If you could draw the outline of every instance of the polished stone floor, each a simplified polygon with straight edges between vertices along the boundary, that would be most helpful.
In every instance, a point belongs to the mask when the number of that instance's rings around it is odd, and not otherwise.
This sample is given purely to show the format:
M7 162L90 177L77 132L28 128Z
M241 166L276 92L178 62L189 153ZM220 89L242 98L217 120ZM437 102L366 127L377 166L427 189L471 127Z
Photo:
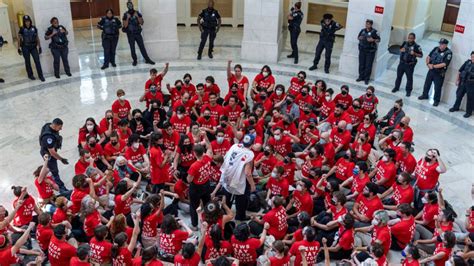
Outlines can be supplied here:
M56 117L62 118L65 122L63 129L64 145L60 153L70 160L70 165L60 165L60 172L63 180L70 186L74 164L78 158L77 145L78 130L87 117L94 117L99 120L115 99L115 91L119 88L124 89L133 107L143 108L144 104L137 102L143 91L144 83L148 77L149 66L141 63L136 67L132 67L126 38L122 35L118 48L118 67L101 71L102 49L98 31L89 29L80 29L75 31L76 46L78 47L81 71L75 73L69 78L64 76L59 80L46 75L47 82L31 81L26 78L23 61L12 44L4 48L0 53L0 77L6 78L6 84L0 84L0 119L3 125L0 135L0 203L10 206L12 197L11 185L25 185L35 194L32 172L41 162L39 151L38 137L41 126ZM390 60L389 68L383 76L373 82L380 100L379 113L384 114L397 98L404 97L405 111L411 118L415 134L415 155L418 160L428 148L438 148L448 168L448 172L442 175L440 179L447 199L453 204L459 214L472 204L470 190L474 180L474 118L468 119L462 118L462 113L447 113L448 105L442 104L434 110L427 101L421 102L416 99L420 92L426 70L425 64L418 64L415 71L415 85L414 96L406 99L403 93L394 94L390 93L396 74L397 56L393 56ZM226 91L226 61L230 59L243 65L245 74L252 80L262 65L240 61L240 42L242 35L242 28L223 28L216 40L215 57L211 60L205 57L200 61L195 60L197 46L199 42L199 35L195 27L189 28L179 27L180 59L170 62L170 70L164 81L171 83L180 78L187 72L192 73L194 83L203 82L206 75L213 75L220 86ZM278 82L288 86L290 77L300 70L306 70L311 65L318 36L312 33L301 35L300 42L301 57L299 65L294 65L286 56L290 50L288 40L278 64L270 64ZM359 96L366 90L362 83L356 84L353 79L337 73L337 67L342 47L342 39L338 38L333 55L333 65L329 76L319 71L308 72L308 80L324 79L337 91L341 84L349 84L352 96ZM440 36L436 33L428 33L424 40L420 42L425 51L430 50L436 43ZM157 62L156 67L160 69L165 62Z

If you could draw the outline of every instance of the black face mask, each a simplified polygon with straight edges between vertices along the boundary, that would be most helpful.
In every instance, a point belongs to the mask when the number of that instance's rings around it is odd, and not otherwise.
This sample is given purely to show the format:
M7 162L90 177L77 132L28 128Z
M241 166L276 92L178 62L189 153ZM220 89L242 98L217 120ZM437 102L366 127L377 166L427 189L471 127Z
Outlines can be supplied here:
M254 125L255 123L255 121L253 120L249 120L249 125Z
M121 165L120 164L119 169L123 171L126 170L127 165L126 167L126 165Z
M315 125L310 125L308 126L311 130L315 128Z
M184 83L189 84L190 82L190 80L184 80Z
M220 124L222 128L224 128L228 125L226 123L222 123Z
M305 110L304 113L306 114L310 114L310 111L309 110Z
M138 122L141 122L141 117L138 117L134 119Z
M89 146L93 148L97 145L96 144L94 141L93 143L89 143Z
M344 157L343 155L344 159L349 159L350 158L349 155L345 154L344 153Z
M325 187L324 190L325 192L329 193L331 190L329 188ZM331 199L331 201L332 201L332 200Z
M341 128L337 128L337 130L339 133L343 133L344 131L345 130Z
M292 103L292 101L290 100L286 100L286 104L289 105L293 104Z
M181 90L182 87L180 86L176 86L176 88L178 91Z
M441 236L439 235L438 235L436 240L438 241L436 242L443 242L443 240Z
M212 117L210 115L206 115L202 117L204 117L204 119L208 120Z
M355 109L359 109L361 107L357 105L353 105L354 110Z
M311 152L308 154L310 158L314 158L315 156L315 154Z
M399 125L402 129L403 128L405 127L405 123L401 122L400 121Z
M286 121L283 121L283 124L287 126L290 125L290 122Z
M397 112L401 109L399 107L395 107L393 108L395 112Z
M111 116L109 116L108 115L107 120L112 120L114 118Z
M303 96L306 96L307 94L307 92L301 92L302 97Z
M265 95L259 95L259 96L261 100L265 100L267 96Z
M284 158L283 162L286 164L290 163L289 162L289 159L288 158Z
M402 185L402 182L401 182L397 179L395 180L396 184L401 185Z
M342 95L347 95L348 93L348 92L344 90L342 91L341 92Z
M432 159L428 157L425 157L425 161L429 163L429 161L430 163Z
M265 156L269 156L270 155L270 151L266 150L265 149L264 154Z
M363 196L367 198L370 196L370 193L367 193L363 192Z
M232 91L231 90L232 94L237 94L238 91Z
M372 95L372 93L366 93L367 98L368 97L371 97Z
M394 141L396 141L396 137L395 136L391 136L391 140Z
M118 144L118 142L117 141L113 141L113 143L111 140L111 145L114 146Z

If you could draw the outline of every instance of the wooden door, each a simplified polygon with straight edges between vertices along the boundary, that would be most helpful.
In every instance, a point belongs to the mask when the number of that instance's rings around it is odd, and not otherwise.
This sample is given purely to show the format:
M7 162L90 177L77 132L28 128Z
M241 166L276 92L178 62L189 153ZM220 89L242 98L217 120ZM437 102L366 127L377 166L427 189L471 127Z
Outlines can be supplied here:
M446 6L444 14L443 21L441 29L443 31L450 32L454 32L454 28L456 24L458 14L461 0L448 0L446 4Z
M120 17L119 0L71 0L71 6L72 18L73 20L94 19L98 18L105 15L105 11L109 8L113 9L115 15Z

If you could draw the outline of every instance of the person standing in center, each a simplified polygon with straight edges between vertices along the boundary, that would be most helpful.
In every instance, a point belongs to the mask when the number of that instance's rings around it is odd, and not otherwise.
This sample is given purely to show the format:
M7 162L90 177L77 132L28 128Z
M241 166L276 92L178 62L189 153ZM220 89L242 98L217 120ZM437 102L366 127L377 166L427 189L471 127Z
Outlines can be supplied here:
M35 80L32 69L31 65L30 56L33 57L39 79L43 82L45 81L42 70L39 55L42 51L40 45L40 41L38 36L38 32L36 27L32 25L32 21L29 15L25 15L23 18L23 27L20 28L19 33L18 44L18 53L24 57L27 74L29 79Z
M296 2L293 8L292 7L290 13L288 16L288 28L290 32L290 41L292 50L291 54L286 57L290 58L294 58L294 64L298 64L298 49L297 42L299 35L301 31L300 25L301 25L303 18L303 14L301 10L301 2Z
M428 94L431 88L431 85L434 81L434 90L435 90L433 106L438 106L441 99L441 93L442 87L444 80L446 71L451 61L452 57L452 52L447 46L449 42L447 39L441 38L439 42L439 46L434 48L429 54L426 59L426 63L429 69L427 73L425 81L422 95L418 97L419 100L423 100L428 99Z
M313 62L313 66L310 67L309 70L313 70L317 69L317 66L321 57L322 51L325 50L325 62L324 69L325 73L329 73L329 70L331 62L331 58L332 50L335 40L335 32L343 28L343 26L333 20L333 14L324 14L322 21L321 19L321 24L320 39L316 47L315 57Z
M116 67L115 61L115 57L116 49L119 37L119 30L122 26L119 18L115 17L112 9L106 9L106 16L102 17L97 26L97 27L103 31L101 36L103 49L104 49L104 63L101 69L103 70L109 67L109 63L114 67Z
M400 85L404 73L407 77L406 90L406 96L409 97L413 88L413 74L415 66L417 62L417 58L423 56L421 48L415 41L416 37L415 33L410 33L408 36L408 40L403 42L400 48L400 60L399 64L397 68L397 77L395 82L395 86L392 92L396 92L399 91Z
M209 35L209 47L208 54L209 58L213 59L213 54L214 42L216 35L220 28L221 24L221 17L217 10L214 7L214 1L210 0L208 3L208 7L201 12L197 19L197 23L199 27L201 34L201 40L198 51L198 55L197 60L201 60L204 47Z
M153 65L156 64L149 57L145 48L142 35L141 34L142 30L142 26L144 22L142 15L139 11L134 10L133 2L127 2L127 7L128 11L124 13L122 20L123 20L123 27L122 31L126 33L127 35L133 61L132 65L135 66L137 65L137 56L135 50L135 42L136 42L144 59L145 59L145 63Z
M474 108L474 51L472 51L469 59L463 64L459 70L458 76L455 84L459 86L456 92L456 100L452 108L449 109L449 112L459 111L462 99L466 93L467 94L466 111L463 117L467 118L471 116Z
M358 36L359 44L359 76L356 81L358 82L364 80L366 85L368 85L372 71L373 61L374 61L377 49L377 43L380 42L380 37L378 34L377 30L373 28L373 20L367 19L366 22L365 28L360 31Z
M69 64L68 59L68 41L67 37L68 33L64 26L60 25L57 17L53 17L50 21L51 25L47 30L45 36L45 40L51 39L51 43L50 43L49 47L53 56L53 60L54 74L56 78L60 78L59 71L60 58L63 62L64 70L67 76L71 76Z

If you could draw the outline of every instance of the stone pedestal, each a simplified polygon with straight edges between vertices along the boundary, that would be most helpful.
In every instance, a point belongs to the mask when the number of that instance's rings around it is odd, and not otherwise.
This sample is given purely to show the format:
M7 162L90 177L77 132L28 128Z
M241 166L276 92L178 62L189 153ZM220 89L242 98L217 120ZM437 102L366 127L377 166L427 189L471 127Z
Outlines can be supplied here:
M33 24L37 27L43 52L40 56L41 63L43 72L46 74L53 74L53 58L49 46L51 40L45 40L44 35L47 29L51 25L49 20L53 17L57 17L60 25L62 25L67 29L68 33L67 37L69 41L68 48L69 46L69 52L68 59L72 74L79 71L79 66L78 51L75 45L74 32L71 13L70 0L24 0L25 14L32 16ZM64 73L62 62L61 61L60 69L60 73Z
M474 23L472 17L474 10L474 1L461 1L460 7L456 24L457 24L452 40L449 46L452 50L453 56L451 63L447 71L443 87L441 101L447 103L451 106L453 105L456 98L456 93L457 87L455 84L456 78L457 80L458 71L461 66L466 60L470 59L471 52L474 51ZM462 109L465 109L466 100L467 96L465 96L461 105Z
M267 62L276 63L278 60L279 54L281 50L283 41L283 25L286 24L286 18L283 12L283 0L245 0L244 9L244 30L242 43L241 56L242 60L261 62Z
M152 60L167 59L175 59L179 58L179 46L177 28L177 4L176 0L141 0L139 3L139 10L142 14L144 19L143 32L143 36L146 49Z
M349 3L347 19L345 23L345 36L344 40L343 51L340 57L339 71L354 77L358 77L358 57L359 53L358 48L358 35L360 30L364 28L366 19L372 19L374 22L373 26L379 33L381 40L378 44L378 48L373 66L372 74L372 78L377 78L386 70L389 56L388 47L391 31L395 1L391 0L351 0Z

